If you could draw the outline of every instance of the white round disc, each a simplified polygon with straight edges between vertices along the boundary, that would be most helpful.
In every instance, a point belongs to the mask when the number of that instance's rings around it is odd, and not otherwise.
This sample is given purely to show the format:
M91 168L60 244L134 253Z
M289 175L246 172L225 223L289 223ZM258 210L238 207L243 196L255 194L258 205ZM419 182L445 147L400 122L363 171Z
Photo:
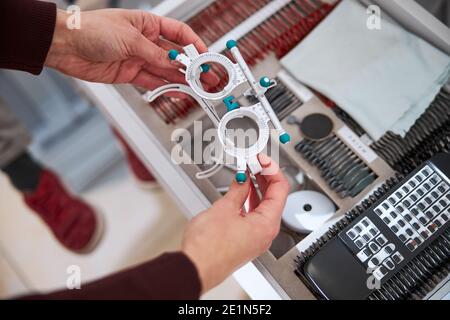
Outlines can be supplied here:
M234 89L237 85L237 76L232 61L225 56L220 54L216 53L207 52L200 55L194 60L191 63L186 70L186 80L194 92L201 97L208 100L220 100L224 98L230 94ZM224 87L222 91L214 93L206 92L200 85L201 65L209 63L213 63L221 64L228 74L229 80L228 84Z
M315 230L321 226L330 218L335 214L335 207L332 201L324 195L318 192L312 191L299 191L289 195L287 201L282 217L282 221L290 228L295 231L302 233L309 233Z

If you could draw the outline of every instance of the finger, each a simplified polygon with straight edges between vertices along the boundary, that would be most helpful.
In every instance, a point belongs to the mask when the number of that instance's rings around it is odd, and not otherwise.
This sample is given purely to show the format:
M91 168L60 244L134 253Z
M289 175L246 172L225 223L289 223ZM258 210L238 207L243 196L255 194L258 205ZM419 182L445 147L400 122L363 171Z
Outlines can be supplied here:
M135 79L132 83L136 85L150 90L154 90L162 86L167 85L167 82L159 76L150 73L145 70L142 70ZM171 91L164 94L164 96L185 100L190 96L180 92Z
M207 72L203 72L200 77L202 83L206 84L208 88L212 88L218 85L220 81L220 79L216 73L211 70ZM160 39L157 43L159 46L168 51L172 49L174 49L178 51L178 52L182 52L183 48L180 46L172 42L165 39ZM177 63L178 64L173 63L175 67L177 64L180 68L184 68L183 64Z
M119 67L119 69L113 81L111 82L116 83L129 83L134 79L135 79L139 72L145 64L145 60L142 59L137 57L133 57L122 61L122 62Z
M289 187L288 183L280 169L277 174L271 175L262 176L266 181L267 185L266 190L260 203L259 206L254 209L254 211L263 215L272 220L274 223L280 220L285 204L287 196L289 191Z
M161 38L156 42L158 46L159 46L165 50L168 51L172 49L174 49L178 51L178 52L182 52L183 51L183 47L173 42L166 39Z
M207 52L207 47L197 34L186 24L171 18L165 17L160 17L160 32L163 37L169 40L182 46L193 44L197 49L201 53Z
M178 70L176 69L171 70L163 68L161 68L147 64L144 67L147 72L155 76L160 78L164 78L166 80L171 83L177 83L186 84L186 82L185 75Z
M165 82L161 79L150 74L144 70L141 70L131 82L132 84L151 90L153 90L159 87L168 84Z
M184 101L190 98L189 97L189 96L183 93L178 92L174 91L172 91L164 94L163 96L173 98L175 98L179 101L173 101L171 102L175 104L179 103L181 104L183 103L179 100Z
M173 49L179 52L181 52L183 51L183 47L179 45L165 39L160 38L156 43L159 46L167 52ZM173 68L177 69L183 68L184 70L185 66L183 64L175 60L171 61L170 61Z
M142 87L149 90L155 90L155 89L167 84L168 83L159 78L149 73L144 70L141 70L137 75L131 82L131 83L140 87ZM174 92L170 92L164 95L170 97L171 97L179 99L185 99L188 97L187 96L181 93Z
M224 204L231 207L235 210L240 210L243 206L249 195L250 185L249 181L247 181L243 184L240 184L235 181L233 181L228 192L222 197L220 201Z
M253 182L249 184L251 185L250 186L249 201L249 210L250 212L254 210L260 203L260 198L255 186Z
M201 81L206 84L211 88L216 86L220 83L220 79L216 73L211 70L209 72L205 72L201 74ZM168 51L169 50L174 49L178 51L178 52L182 52L183 48L177 44L174 43L165 39L160 39L157 43L159 46ZM184 66L180 64L180 68Z
M216 73L210 70L210 71L202 73L200 77L202 83L206 84L209 88L212 88L216 86L220 83L220 79Z
M172 103L181 105L181 108L184 108L185 104L185 103L181 101L185 101L189 100L190 96L186 94L179 92L173 91L171 91L166 93L162 96L172 97L170 98L176 98L176 100L174 101L172 101Z
M184 74L183 74L177 70L170 70L156 67L152 67L147 64L144 67L145 71L151 75L164 80L170 83L175 83L186 84L186 80ZM185 100L189 98L189 95L179 92L173 91L168 93L164 95L167 96Z
M268 169L273 170L277 170L278 167L276 163L269 157L263 153L262 153L258 155L258 159L263 170L261 173L256 175L256 179L258 183L259 188L263 194L266 192L267 188L267 182L265 178L264 179L264 174Z
M256 180L258 184L258 187L261 192L261 194L265 194L265 193L267 189L267 182L265 178L260 174L256 174L258 175L255 175Z
M160 47L156 44L147 39L145 36L141 35L138 41L133 47L134 48L133 54L143 59L152 66L156 66L160 68L174 69L178 67L172 63L169 59L167 55L167 51Z
M263 153L258 154L258 159L260 163L263 170L262 169L261 175L268 175L277 174L280 169L278 164L274 161L270 157Z

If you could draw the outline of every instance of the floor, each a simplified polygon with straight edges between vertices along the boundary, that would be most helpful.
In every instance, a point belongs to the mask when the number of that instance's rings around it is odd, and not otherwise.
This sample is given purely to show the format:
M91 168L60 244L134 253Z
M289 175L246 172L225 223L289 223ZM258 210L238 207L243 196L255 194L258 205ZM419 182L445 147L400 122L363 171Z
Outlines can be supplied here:
M106 226L105 235L99 247L91 254L82 256L70 253L59 245L39 218L24 205L20 195L13 189L4 175L0 175L0 298L5 299L35 291L46 291L64 287L68 276L67 271L68 266L77 265L81 268L81 281L87 281L101 277L110 273L148 260L164 252L177 250L180 246L183 229L187 222L185 218L163 189L143 190L136 182L129 172L125 163L121 162L91 188L80 195L104 215ZM234 279L229 277L223 284L204 295L203 299L247 299L246 295Z

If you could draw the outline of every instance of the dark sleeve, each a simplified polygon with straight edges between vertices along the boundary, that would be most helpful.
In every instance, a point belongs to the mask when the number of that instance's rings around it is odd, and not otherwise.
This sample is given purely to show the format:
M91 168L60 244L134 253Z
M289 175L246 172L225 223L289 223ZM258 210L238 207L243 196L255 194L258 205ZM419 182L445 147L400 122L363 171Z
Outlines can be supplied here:
M81 286L81 289L59 291L53 293L23 297L22 299L83 299L134 299L181 300L192 300L200 298L201 286L196 268L189 258L182 253L166 253L151 261L133 268Z
M56 20L56 5L53 3L30 0L0 0L0 68L13 69L29 72L37 75L42 71L53 37Z

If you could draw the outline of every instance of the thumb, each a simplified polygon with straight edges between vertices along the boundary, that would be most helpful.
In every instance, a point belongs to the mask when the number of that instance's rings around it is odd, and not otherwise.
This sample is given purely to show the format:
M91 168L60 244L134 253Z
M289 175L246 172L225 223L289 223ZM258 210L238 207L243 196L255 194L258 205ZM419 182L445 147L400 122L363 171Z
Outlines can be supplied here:
M243 184L240 184L235 181L231 184L230 188L226 195L221 199L221 202L225 203L229 206L233 206L233 209L240 210L243 206L249 195L250 189L250 184L248 180L251 180L249 179L246 180L248 181Z

